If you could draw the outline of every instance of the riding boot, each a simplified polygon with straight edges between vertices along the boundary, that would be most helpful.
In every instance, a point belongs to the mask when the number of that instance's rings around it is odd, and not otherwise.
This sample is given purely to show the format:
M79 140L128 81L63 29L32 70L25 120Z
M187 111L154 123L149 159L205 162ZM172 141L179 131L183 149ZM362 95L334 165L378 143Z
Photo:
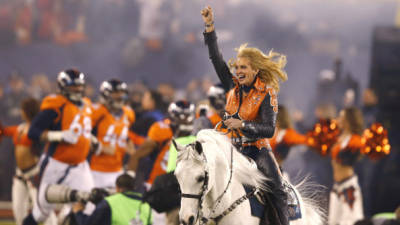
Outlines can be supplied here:
M267 183L270 191L264 193L264 194L274 206L275 210L273 210L277 215L280 225L289 225L288 206L287 202L288 198L283 182L279 167L277 163L271 150L265 148L259 150L257 155L254 159L259 169L269 180Z

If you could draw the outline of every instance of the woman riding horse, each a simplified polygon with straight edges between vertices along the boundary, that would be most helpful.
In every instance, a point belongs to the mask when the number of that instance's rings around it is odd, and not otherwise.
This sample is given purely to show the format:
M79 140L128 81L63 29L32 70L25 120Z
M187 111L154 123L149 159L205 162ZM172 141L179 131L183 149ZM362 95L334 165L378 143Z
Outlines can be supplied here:
M216 33L215 33L213 13L211 7L206 7L200 12L205 23L205 30L204 34L205 42L208 46L210 57L218 76L227 92L226 115L222 124L230 131L233 144L239 149L241 153L253 159L256 163L260 171L264 173L271 180L267 183L271 191L264 193L265 199L269 209L264 216L272 224L289 225L288 213L287 195L279 168L267 140L274 135L276 115L278 110L277 94L279 90L279 81L287 81L287 74L282 70L286 63L286 56L270 51L267 55L256 48L249 48L246 44L237 49L237 58L229 63L229 67L223 59L218 49ZM236 76L231 74L230 68L235 69Z

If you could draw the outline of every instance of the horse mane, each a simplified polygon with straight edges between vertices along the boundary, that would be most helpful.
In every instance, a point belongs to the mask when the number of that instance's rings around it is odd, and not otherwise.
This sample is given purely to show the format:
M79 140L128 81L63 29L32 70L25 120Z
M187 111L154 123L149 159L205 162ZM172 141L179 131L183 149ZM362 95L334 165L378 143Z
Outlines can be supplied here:
M227 136L217 131L210 129L206 129L200 131L197 135L197 141L201 142L203 146L203 150L207 157L207 152L212 151L214 152L219 151L224 154L225 161L226 159L229 166L230 164L231 158L231 150L233 147L233 177L237 179L241 184L252 186L260 189L267 190L266 181L269 179L263 175L258 169L256 164L240 153L231 143ZM212 144L216 145L212 148L206 148L204 144ZM195 152L194 150L189 152Z
M201 162L202 160L199 154L197 154L193 148L191 146L187 145L186 147L185 145L185 149L178 152L177 161L178 162L184 160L193 159L197 161Z

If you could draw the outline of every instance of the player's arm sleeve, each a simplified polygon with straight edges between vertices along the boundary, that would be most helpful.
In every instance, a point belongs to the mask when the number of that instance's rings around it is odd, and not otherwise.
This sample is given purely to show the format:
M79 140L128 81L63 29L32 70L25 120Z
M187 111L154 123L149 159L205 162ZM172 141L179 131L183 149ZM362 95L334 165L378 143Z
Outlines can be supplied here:
M146 138L132 131L129 131L128 135L130 140L131 140L134 144L139 146L143 144L146 139Z
M58 115L56 111L51 109L47 109L40 112L39 113L33 120L29 129L28 133L28 137L34 141L40 141L40 138L43 132L44 131L50 128L53 123L53 122L57 117Z
M142 145L137 150L134 155L139 157L140 158L144 157L150 154L159 146L158 143L150 139L146 139Z
M150 128L148 132L148 136L147 138L139 148L131 157L131 159L134 158L134 159L138 158L139 159L146 156L150 154L156 149L168 138L168 134L165 133L167 132L163 132L157 123L154 123Z
M96 205L96 209L95 210L90 216L86 215L81 211L77 213L74 214L76 220L78 224L79 225L111 225L111 209L109 205L106 200L102 200L99 204Z
M138 167L139 161L142 158L150 154L154 151L153 150L157 148L158 145L157 142L153 141L149 139L146 139L142 145L131 155L128 162L127 167L128 170L132 170L136 171Z

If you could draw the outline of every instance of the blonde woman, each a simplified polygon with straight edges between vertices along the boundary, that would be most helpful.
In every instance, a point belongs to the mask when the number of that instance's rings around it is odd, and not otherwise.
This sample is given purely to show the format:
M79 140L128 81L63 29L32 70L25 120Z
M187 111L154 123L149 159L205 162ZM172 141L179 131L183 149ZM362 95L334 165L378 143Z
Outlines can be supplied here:
M206 7L200 12L205 23L205 30L204 34L205 42L208 46L210 57L219 78L227 94L227 100L225 108L226 113L223 124L231 133L232 142L238 149L242 153L251 158L257 163L259 170L265 174L270 180L268 184L272 191L264 193L267 197L268 210L264 214L264 219L268 219L270 224L285 225L289 224L289 219L287 201L287 195L279 168L267 140L274 135L276 115L278 111L277 94L279 90L279 81L287 81L287 76L283 69L286 63L286 57L272 51L266 54L256 48L249 48L246 44L241 46L237 50L237 58L231 61L229 67L224 61L218 47L214 24L213 12L211 7ZM235 74L230 73L232 68L235 72Z
M363 129L363 119L361 111L354 107L349 107L340 112L338 120L338 126L342 131L336 144L332 146L331 152L333 172L334 184L330 194L329 211L329 216L328 221L329 225L351 225L363 218L362 197L357 175L355 174L353 166L360 156L360 148L362 147L361 136Z

